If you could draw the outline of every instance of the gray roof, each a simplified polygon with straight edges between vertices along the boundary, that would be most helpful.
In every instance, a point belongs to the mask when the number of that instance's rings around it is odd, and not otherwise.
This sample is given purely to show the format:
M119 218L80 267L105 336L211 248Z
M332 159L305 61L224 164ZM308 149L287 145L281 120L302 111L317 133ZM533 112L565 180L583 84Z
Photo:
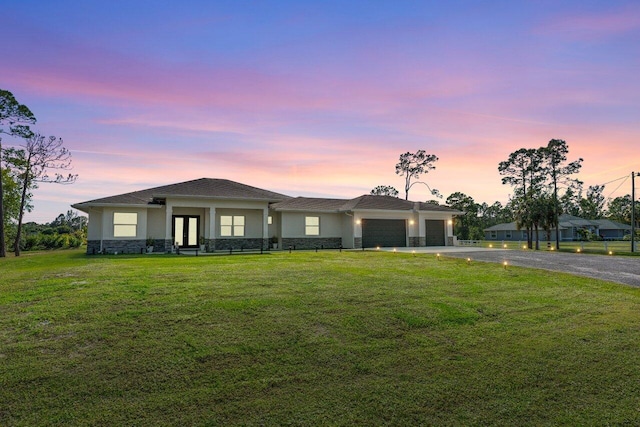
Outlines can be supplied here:
M199 179L142 190L83 202L73 206L84 206L109 204L120 205L143 205L152 204L154 198L177 197L199 197L229 199L249 199L260 201L276 202L290 198L289 196L250 186L233 181L222 179L201 178Z
M73 205L77 209L93 206L116 205L157 205L156 199L163 199L167 197L187 197L221 199L266 201L272 203L271 207L277 211L311 211L340 212L358 210L421 211L433 211L460 214L461 212L447 207L426 203L409 201L390 196L365 195L352 199L340 199L326 198L292 197L224 179L199 178L195 180L162 186L83 202Z
M621 223L607 219L600 219L598 220L594 220L598 225L601 230L614 230L618 229L627 230L631 231L631 225Z
M277 211L318 211L333 212L340 211L342 207L348 200L346 199L332 199L320 198L296 197L295 198L291 198L284 201L271 204L271 208Z
M412 210L445 212L455 214L462 213L448 207L425 203L408 201L391 196L369 195L363 195L353 199L334 199L316 198L298 197L272 204L271 207L277 211L315 211L338 212L362 210L414 211Z

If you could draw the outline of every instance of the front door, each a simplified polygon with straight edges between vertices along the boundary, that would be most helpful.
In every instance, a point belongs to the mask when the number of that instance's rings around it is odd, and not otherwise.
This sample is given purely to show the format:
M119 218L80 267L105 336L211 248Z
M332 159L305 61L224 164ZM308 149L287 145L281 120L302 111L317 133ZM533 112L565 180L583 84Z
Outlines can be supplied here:
M185 248L193 248L198 247L199 242L200 218L199 216L177 215L173 217L173 231L174 241L178 247Z

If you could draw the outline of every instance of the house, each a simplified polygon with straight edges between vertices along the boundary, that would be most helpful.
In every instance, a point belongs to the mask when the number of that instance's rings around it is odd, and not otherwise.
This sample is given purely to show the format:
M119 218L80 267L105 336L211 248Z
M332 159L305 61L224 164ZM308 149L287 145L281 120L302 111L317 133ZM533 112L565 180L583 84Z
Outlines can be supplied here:
M566 241L581 240L581 230L585 230L592 234L607 240L621 240L626 235L631 233L631 226L606 219L589 220L566 214L559 216L559 221L560 240ZM484 230L486 240L511 241L523 241L527 240L527 229L518 229L515 222L505 223L495 225ZM547 234L544 230L539 229L539 240L547 240ZM555 227L550 232L551 239L555 239Z
M438 246L453 245L452 217L460 212L443 206L403 200L394 197L365 195L352 199L293 197L224 179L200 179L77 203L73 207L89 215L87 253L139 253L144 250L147 241L152 240L155 252L169 252L175 247L187 249L205 245L207 251L251 249L266 249L274 237L282 248L308 249L321 248L357 248L383 246Z

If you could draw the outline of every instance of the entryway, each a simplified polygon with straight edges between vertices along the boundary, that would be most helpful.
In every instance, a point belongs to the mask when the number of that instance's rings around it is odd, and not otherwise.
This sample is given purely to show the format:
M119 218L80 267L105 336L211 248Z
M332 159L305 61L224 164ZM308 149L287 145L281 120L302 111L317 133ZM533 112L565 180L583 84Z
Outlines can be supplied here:
M173 215L173 229L174 243L176 243L179 248L197 248L199 245L200 216L184 215Z

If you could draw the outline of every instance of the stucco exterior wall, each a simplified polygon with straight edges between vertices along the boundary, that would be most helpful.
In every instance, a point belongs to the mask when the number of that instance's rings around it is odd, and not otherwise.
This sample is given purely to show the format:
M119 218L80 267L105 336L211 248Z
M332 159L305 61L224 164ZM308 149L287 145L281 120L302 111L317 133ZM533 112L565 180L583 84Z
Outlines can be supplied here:
M102 240L128 240L145 239L147 236L147 208L103 208L102 218ZM123 213L137 213L137 215L136 237L114 237L114 212Z
M147 235L144 237L151 237L155 239L165 239L165 229L166 213L166 209L167 208L163 207L159 209L149 209L147 212Z
M88 213L89 214L88 225L88 229L87 240L98 240L102 238L102 224L103 222L102 217L103 213L101 208L91 208Z
M338 238L342 239L342 218L345 214L331 213L305 212L281 212L282 238ZM309 236L305 234L305 217L309 216L320 217L320 236Z
M217 224L215 232L216 239L232 239L236 236L220 236L220 216L245 216L245 235L238 238L251 239L257 238L262 239L264 234L263 229L263 210L231 209L226 208L222 209L216 208L216 224Z

